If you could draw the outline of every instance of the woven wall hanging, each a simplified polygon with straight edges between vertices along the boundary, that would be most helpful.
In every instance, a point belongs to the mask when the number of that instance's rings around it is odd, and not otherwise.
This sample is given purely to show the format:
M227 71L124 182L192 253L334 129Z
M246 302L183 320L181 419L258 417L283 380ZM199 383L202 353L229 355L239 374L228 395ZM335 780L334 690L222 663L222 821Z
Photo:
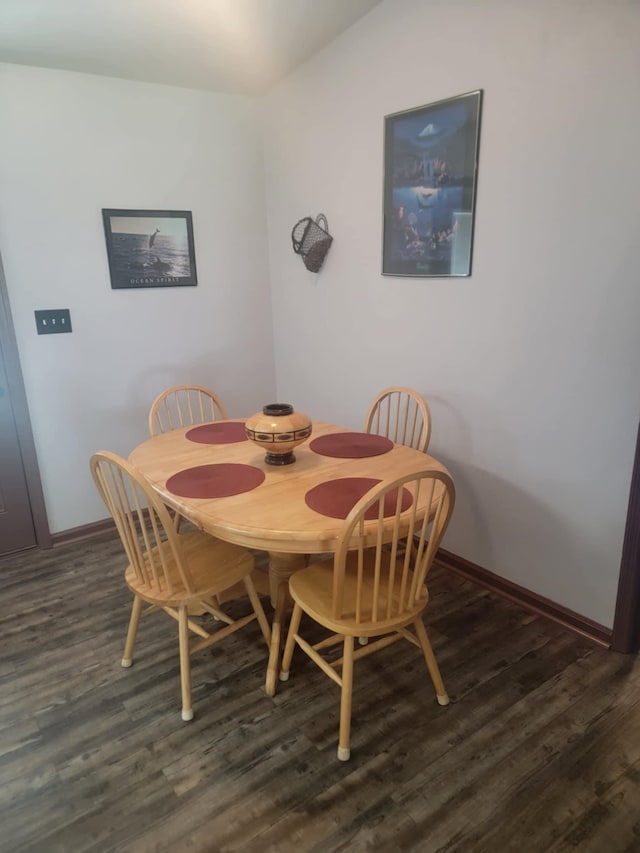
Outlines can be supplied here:
M307 269L312 272L319 272L334 238L329 234L327 220L325 214L318 214L315 220L310 217L303 218L295 225L292 231L293 251L301 256Z

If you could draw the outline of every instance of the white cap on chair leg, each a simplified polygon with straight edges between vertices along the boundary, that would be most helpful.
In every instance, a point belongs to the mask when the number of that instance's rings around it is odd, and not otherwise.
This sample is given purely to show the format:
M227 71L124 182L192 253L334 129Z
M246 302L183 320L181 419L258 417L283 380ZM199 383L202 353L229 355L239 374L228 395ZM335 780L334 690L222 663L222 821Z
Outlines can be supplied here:
M121 663L122 668L127 668L131 667L132 663L132 659L130 658L122 658Z
M281 670L279 674L279 680L283 682L284 682L288 681L290 672Z
M193 719L194 714L192 709L185 709L183 708L181 712L181 716L183 721L189 721Z
M345 748L338 746L337 756L340 761L348 761L350 758L350 748Z
M437 695L437 699L438 703L442 706L446 706L450 703L450 699L446 693L442 695Z

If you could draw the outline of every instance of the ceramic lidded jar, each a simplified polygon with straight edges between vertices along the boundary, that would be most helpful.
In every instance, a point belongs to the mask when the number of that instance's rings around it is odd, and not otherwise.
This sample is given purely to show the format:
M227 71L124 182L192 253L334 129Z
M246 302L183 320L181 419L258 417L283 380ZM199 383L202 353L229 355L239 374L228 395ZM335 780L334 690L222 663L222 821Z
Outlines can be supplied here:
M266 451L265 462L272 465L285 465L293 463L295 459L293 449L310 437L312 430L312 422L304 413L296 412L290 404L273 403L265 406L262 411L255 414L246 421L245 428L247 437Z

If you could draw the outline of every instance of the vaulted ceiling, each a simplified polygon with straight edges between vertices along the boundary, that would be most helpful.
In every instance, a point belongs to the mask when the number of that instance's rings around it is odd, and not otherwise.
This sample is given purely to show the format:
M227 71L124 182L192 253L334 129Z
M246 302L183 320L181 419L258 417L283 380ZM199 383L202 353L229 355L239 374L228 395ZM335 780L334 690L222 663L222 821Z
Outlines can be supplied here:
M381 0L0 0L0 61L84 72L228 93L262 94L377 5Z

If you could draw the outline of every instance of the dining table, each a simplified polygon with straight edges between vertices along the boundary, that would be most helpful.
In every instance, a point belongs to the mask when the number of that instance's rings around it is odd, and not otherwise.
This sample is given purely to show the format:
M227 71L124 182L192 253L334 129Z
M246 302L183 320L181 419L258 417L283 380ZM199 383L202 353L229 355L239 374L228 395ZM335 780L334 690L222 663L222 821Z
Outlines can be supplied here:
M221 539L254 550L268 552L268 590L273 610L271 642L265 684L266 693L272 696L276 693L283 628L289 608L288 581L293 572L307 564L310 555L332 553L351 507L375 484L426 469L448 472L444 465L426 453L395 443L384 436L354 431L331 423L313 421L311 437L295 449L295 462L285 465L267 464L264 449L248 439L243 418L177 428L154 436L137 446L128 458L168 506L202 530ZM417 505L417 513L423 517L428 507Z

